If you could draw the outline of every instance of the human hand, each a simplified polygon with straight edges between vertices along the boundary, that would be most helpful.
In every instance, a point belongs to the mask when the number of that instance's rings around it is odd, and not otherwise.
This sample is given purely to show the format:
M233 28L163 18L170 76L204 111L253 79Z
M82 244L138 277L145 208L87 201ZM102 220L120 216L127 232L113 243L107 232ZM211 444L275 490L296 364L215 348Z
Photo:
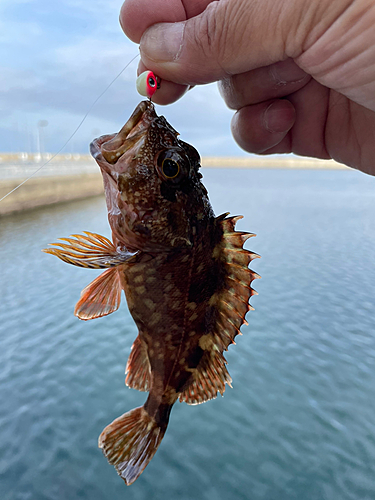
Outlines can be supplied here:
M228 106L236 111L232 121L232 130L235 140L246 151L264 154L292 152L299 155L333 159L375 175L375 0L126 0L120 14L121 25L129 38L140 44L141 62L139 70L150 69L163 79L162 86L153 100L160 104L167 104L179 98L189 86L218 81L221 93Z

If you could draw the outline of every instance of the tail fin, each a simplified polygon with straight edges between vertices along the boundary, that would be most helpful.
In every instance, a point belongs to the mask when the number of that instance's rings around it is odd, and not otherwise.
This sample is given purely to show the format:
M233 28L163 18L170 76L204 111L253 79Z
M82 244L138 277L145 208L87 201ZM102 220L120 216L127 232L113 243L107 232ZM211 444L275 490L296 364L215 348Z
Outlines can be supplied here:
M132 484L140 475L153 457L164 435L167 425L165 421L162 428L156 423L155 419L148 414L144 407L138 407L124 414L116 419L104 429L99 438L98 444L101 449L108 460L110 464L114 465L118 473L124 480L127 485Z

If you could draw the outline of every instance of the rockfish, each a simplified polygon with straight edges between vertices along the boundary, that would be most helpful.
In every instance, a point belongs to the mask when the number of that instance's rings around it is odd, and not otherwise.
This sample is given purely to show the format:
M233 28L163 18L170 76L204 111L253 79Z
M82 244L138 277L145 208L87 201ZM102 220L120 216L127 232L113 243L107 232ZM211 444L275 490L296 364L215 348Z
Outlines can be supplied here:
M243 243L254 234L235 231L235 224L242 216L230 217L226 214L215 217L199 172L201 158L195 148L179 139L178 134L164 117L157 115L151 102L145 101L140 103L119 133L100 137L91 143L91 152L102 172L110 227L112 231L112 242L104 237L90 232L61 239L65 243L54 243L55 247L43 250L73 265L106 270L83 290L74 314L83 321L104 316L117 310L124 290L130 312L139 330L131 350L126 369L126 386L149 392L145 404L122 415L105 428L99 438L99 446L128 486L137 479L154 455L165 433L172 407L177 400L193 405L202 403L224 393L226 384L232 384L223 353L234 340L250 308L249 299L255 292L250 283L259 276L247 267L258 255L243 249Z

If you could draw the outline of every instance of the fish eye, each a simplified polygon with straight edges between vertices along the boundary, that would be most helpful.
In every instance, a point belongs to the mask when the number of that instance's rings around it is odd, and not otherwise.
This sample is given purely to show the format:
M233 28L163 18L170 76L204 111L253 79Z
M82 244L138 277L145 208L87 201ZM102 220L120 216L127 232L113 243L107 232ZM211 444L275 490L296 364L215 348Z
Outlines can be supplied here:
M167 179L173 179L177 177L180 171L180 167L178 163L178 162L173 159L169 158L165 158L162 162L162 172Z
M156 158L156 169L159 176L162 180L170 182L176 185L180 183L185 178L190 176L190 163L188 158L183 149L176 147L170 147L170 148L160 151Z

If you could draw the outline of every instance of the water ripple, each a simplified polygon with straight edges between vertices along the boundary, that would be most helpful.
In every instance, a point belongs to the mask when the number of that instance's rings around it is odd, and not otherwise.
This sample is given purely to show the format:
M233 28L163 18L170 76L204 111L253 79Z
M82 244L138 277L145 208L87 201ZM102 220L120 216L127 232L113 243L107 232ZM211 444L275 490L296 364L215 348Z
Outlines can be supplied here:
M243 335L226 353L234 389L227 389L224 397L196 407L176 403L165 440L143 476L128 490L97 448L97 438L104 426L122 413L143 403L146 395L124 388L124 371L127 358L137 331L124 303L115 315L90 322L81 322L72 315L81 290L97 274L67 266L39 252L47 243L81 230L91 230L109 236L104 200L100 198L43 209L4 218L0 226L2 274L0 313L0 395L2 403L0 410L0 494L2 499L123 499L208 499L295 500L370 499L375 498L375 346L374 325L375 269L373 263L375 240L375 180L354 172L261 171L209 170L204 174L216 212L244 213L238 227L259 233L246 244L263 257L253 265L263 278L255 284L260 295L252 300L256 310L247 317L251 325L242 327Z

